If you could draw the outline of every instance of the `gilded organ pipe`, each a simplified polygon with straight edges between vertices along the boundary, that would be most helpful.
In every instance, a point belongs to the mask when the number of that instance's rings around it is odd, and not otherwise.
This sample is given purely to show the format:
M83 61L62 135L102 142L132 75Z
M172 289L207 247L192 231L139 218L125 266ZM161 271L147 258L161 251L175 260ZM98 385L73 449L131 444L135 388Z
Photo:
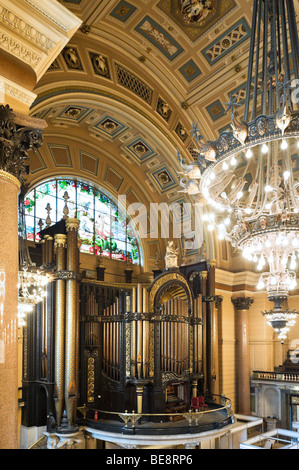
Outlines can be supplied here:
M142 368L143 362L142 358L143 354L143 321L138 319L137 324L137 376L140 380L142 373ZM143 294L142 285L138 283L137 288L137 313L142 313L143 307Z
M65 310L66 280L57 278L55 286L56 291L55 300L55 309L56 313L55 318L55 366L54 370L55 382L55 398L56 418L58 427L60 426L63 412L64 398L64 373L65 367L64 363L65 357ZM58 275L62 271L64 271L66 266L66 261L65 250L67 237L63 234L55 234L56 252L56 267Z
M143 337L143 375L144 377L148 377L149 373L149 323L146 319L143 322L143 333L142 331ZM147 289L143 287L143 313L146 314L148 313L148 306Z
M78 392L77 373L76 344L77 336L78 304L77 299L78 283L76 277L79 269L78 262L78 237L79 219L66 219L67 241L67 269L70 275L66 282L66 332L65 355L65 403L68 422L70 427L74 425L74 421L76 413L76 403Z

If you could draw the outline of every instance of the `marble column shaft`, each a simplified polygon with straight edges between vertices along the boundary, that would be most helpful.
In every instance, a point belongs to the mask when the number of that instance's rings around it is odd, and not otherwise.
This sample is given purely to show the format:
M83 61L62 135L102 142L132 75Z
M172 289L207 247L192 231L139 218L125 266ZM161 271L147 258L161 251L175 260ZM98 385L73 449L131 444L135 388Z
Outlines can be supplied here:
M16 449L18 440L18 322L17 318L18 306L18 291L17 287L18 281L18 196L20 189L20 184L18 180L8 173L0 170L0 279L1 283L0 298L0 449Z
M232 299L236 312L237 357L237 391L238 413L248 415L250 415L250 365L249 342L249 309L254 299L243 297Z
M213 352L214 350L213 359L213 372L215 376L215 381L213 382L213 386L212 393L216 395L220 395L220 379L219 356L219 311L221 308L221 304L223 300L223 297L217 295L215 302L215 308L214 312L212 325L213 337Z

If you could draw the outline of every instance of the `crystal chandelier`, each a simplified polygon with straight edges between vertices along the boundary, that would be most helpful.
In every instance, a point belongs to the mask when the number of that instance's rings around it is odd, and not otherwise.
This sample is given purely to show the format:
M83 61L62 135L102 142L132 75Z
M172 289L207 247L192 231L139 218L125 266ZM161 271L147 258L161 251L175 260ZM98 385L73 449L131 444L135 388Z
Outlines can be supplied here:
M47 295L47 285L52 279L51 273L42 267L37 267L35 263L32 262L29 251L27 242L25 220L25 214L23 201L24 199L22 193L19 198L20 202L19 225L19 261L18 284L18 321L19 327L24 326L27 314L32 312L35 305L42 301Z
M253 7L252 28L243 120L239 118L236 108L241 104L231 95L227 110L231 115L231 131L223 132L216 141L204 143L197 125L193 125L192 134L195 150L198 154L197 159L189 165L178 155L179 162L185 173L180 183L195 199L204 200L207 208L206 218L209 230L217 232L219 238L228 240L234 248L240 250L246 259L255 263L257 270L262 272L258 285L258 289L266 289L270 301L274 302L274 309L264 313L270 323L276 330L280 338L284 339L287 329L294 324L297 312L290 311L287 306L288 293L297 286L296 275L299 252L299 111L299 47L296 17L293 0L254 0Z

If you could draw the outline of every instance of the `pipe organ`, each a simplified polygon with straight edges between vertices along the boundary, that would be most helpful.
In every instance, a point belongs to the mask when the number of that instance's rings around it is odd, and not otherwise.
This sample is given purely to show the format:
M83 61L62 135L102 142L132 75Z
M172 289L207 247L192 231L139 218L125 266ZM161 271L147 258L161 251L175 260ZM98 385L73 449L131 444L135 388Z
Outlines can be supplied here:
M166 301L161 307L162 319L161 324L161 370L164 372L170 371L180 376L189 366L189 332L188 323L184 322L184 318L188 318L188 304L180 298L177 298Z
M180 410L189 410L191 397L199 393L205 394L209 381L205 373L211 374L211 360L206 356L205 347L212 349L208 328L212 323L214 292L213 266L203 262L194 283L188 279L188 275L178 268L163 271L149 284L127 282L120 284L81 278L79 272L78 219L67 219L44 231L41 246L44 265L50 265L55 279L49 288L47 301L38 307L42 320L40 338L34 336L35 327L30 322L24 336L28 338L24 356L28 365L33 361L34 351L42 350L42 358L35 358L42 363L33 370L41 370L41 374L36 378L37 390L41 383L47 390L47 414L53 415L57 428L61 430L67 421L66 431L75 427L77 407L85 404L92 409L121 412L132 410L142 413L166 413L175 409L172 405L174 394L179 398ZM24 383L30 381L29 389L35 381L27 365L24 372ZM29 411L25 407L23 413L24 422L28 421ZM31 349L29 343L33 338L36 345Z
M191 384L198 383L202 378L203 365L202 334L202 318L203 304L202 293L194 297L191 285L178 270L174 272L164 272L149 285L138 284L109 285L103 282L83 280L81 284L81 305L80 309L81 339L81 380L81 401L98 409L119 411L129 408L142 412L150 409L154 412L165 413L166 405L165 399L167 386L173 382L184 384L186 407L189 400L186 395L191 392ZM92 372L88 365L91 358L94 365ZM91 389L99 392L88 393Z

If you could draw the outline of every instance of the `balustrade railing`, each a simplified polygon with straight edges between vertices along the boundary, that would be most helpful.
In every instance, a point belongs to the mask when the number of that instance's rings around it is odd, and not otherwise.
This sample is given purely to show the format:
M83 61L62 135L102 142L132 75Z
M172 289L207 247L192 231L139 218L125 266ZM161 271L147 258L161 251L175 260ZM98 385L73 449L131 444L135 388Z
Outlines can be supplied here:
M263 380L280 381L284 381L299 382L299 374L291 373L274 372L262 371L253 371L252 379L257 380Z

